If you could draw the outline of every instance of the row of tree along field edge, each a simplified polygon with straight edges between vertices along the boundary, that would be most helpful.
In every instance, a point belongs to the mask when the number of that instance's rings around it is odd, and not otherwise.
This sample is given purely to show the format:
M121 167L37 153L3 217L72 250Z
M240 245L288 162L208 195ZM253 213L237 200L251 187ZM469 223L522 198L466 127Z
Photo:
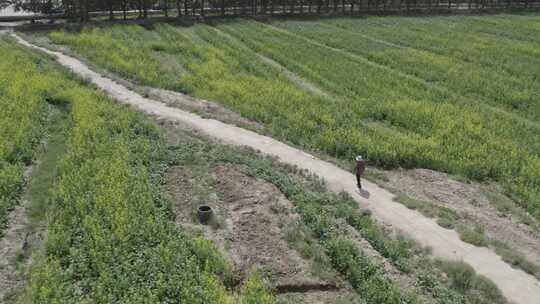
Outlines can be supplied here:
M358 153L366 156L370 164L386 168L428 168L460 175L476 180L497 181L533 216L540 219L540 105L537 67L540 63L539 39L530 35L540 24L538 15L502 15L481 17L432 17L428 19L404 17L327 19L306 23L295 21L276 21L269 24L238 19L219 23L215 26L201 25L181 28L158 23L149 29L139 26L88 27L80 32L56 31L48 35L54 43L64 44L101 67L142 84L176 90L222 103L245 117L265 124L273 136L341 159L352 159ZM326 93L321 95L290 79L282 71L283 67ZM500 98L486 87L497 90L498 86L505 87ZM264 57L278 63L281 67L270 64ZM509 76L500 79L497 74Z
M231 268L209 241L193 238L175 225L169 204L161 197L159 188L167 154L160 134L155 126L140 115L124 107L116 105L107 97L54 67L50 60L16 46L14 42L3 38L0 42L0 52L9 59L0 61L0 89L13 105L12 114L0 117L18 117L17 127L31 119L24 111L31 111L39 117L48 103L68 105L70 127L66 151L61 157L47 212L48 234L44 250L34 259L26 289L22 296L23 302L36 303L156 303L233 303L236 297L225 289ZM243 298L265 296L266 292L255 277L243 290ZM17 144L15 149L3 148L7 160L25 159L29 152L25 145ZM38 131L30 132L25 128L19 128L20 134L32 139ZM18 137L11 135L15 144ZM40 119L34 119L32 123L39 123Z
M411 13L466 12L471 11L476 12L500 10L534 10L540 8L540 0L494 0L490 1L478 0L310 0L306 1L284 0L157 0L150 1L118 0L99 1L95 0L71 0L58 2L25 0L0 0L0 8L9 6L31 12L39 13L41 17L66 18L74 20L87 21L93 17L98 19L108 17L109 19L120 18L124 19L137 18L147 18L151 16L175 17L248 16L281 15L315 15L340 14L357 15L371 13ZM18 17L24 20L39 16L35 15Z

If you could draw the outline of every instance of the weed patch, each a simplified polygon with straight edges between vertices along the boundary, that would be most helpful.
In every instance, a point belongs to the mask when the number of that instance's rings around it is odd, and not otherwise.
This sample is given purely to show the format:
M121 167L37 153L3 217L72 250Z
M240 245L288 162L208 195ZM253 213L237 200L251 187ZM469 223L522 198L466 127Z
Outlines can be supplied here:
M482 228L478 226L471 228L464 225L460 225L456 228L459 234L461 239L465 242L475 245L475 246L486 247L489 245L489 240L485 234Z

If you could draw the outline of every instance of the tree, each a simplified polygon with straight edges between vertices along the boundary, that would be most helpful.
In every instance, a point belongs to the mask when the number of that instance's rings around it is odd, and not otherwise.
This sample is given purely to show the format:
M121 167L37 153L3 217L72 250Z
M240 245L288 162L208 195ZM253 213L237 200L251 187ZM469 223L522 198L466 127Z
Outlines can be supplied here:
M2 9L6 8L11 5L13 4L11 0L0 0L0 9Z

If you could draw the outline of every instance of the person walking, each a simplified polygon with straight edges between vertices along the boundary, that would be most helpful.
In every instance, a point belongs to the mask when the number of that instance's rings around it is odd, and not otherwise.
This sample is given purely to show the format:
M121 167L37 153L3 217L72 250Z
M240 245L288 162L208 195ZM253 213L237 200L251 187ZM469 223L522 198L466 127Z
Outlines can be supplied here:
M355 171L356 175L357 185L359 189L362 189L361 182L361 177L363 174L365 170L365 162L361 155L358 155L356 158L356 167Z

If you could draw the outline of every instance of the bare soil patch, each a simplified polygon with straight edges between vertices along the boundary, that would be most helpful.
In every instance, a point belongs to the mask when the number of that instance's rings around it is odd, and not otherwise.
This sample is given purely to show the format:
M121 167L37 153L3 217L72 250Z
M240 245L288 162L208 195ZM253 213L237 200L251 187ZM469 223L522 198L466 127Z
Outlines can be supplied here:
M214 172L216 180L216 189L223 195L222 202L227 218L227 228L232 235L231 253L236 271L240 273L242 277L246 276L252 267L267 268L277 277L277 286L284 286L289 285L296 286L318 286L323 290L335 288L330 282L325 282L313 277L310 273L309 266L294 250L290 249L287 243L283 238L282 227L297 218L292 205L279 191L275 186L247 175L228 165L224 165L217 168Z
M358 303L355 297L350 294L346 294L341 291L311 291L308 293L294 293L282 294L280 297L281 303L294 304L298 303L313 304L341 304Z
M241 169L231 164L221 163L215 165L195 162L197 163L170 167L166 174L166 192L173 205L173 209L176 215L176 223L195 235L200 235L214 242L231 263L236 280L239 285L254 271L261 271L270 277L276 293L286 303L336 303L336 299L342 299L344 303L349 303L359 296L335 273L315 273L311 260L303 258L286 240L286 228L292 226L299 221L299 216L294 210L293 204L272 184L244 173ZM211 205L216 216L208 226L199 224L196 215L196 207L203 204ZM183 144L182 136L173 131L177 127L165 122L169 144Z
M204 235L215 242L228 256L240 281L246 278L252 270L258 269L270 274L275 280L276 290L285 292L337 291L339 282L332 282L315 277L311 272L309 263L287 244L282 228L298 219L292 205L274 185L250 176L228 164L221 164L210 170L209 176L192 176L197 175L192 168L180 167L172 167L167 174L167 190L173 201L178 223L189 229L193 229L197 226L204 231ZM204 203L209 204L214 210L216 214L214 223L207 226L198 225L195 215L196 206Z
M31 263L30 259L32 250L45 238L45 230L32 226L26 213L26 208L29 203L28 199L22 199L20 203L10 212L9 216L8 225L4 237L0 239L0 303L8 303L13 301L15 296L24 286L26 281L25 272L26 265ZM25 170L25 178L29 179L35 166L34 164Z
M25 210L24 205L19 205L12 210L9 216L8 227L5 235L0 241L0 300L4 301L11 291L19 289L24 285L24 279L19 275L17 257L24 255L26 250L25 241L27 237Z

